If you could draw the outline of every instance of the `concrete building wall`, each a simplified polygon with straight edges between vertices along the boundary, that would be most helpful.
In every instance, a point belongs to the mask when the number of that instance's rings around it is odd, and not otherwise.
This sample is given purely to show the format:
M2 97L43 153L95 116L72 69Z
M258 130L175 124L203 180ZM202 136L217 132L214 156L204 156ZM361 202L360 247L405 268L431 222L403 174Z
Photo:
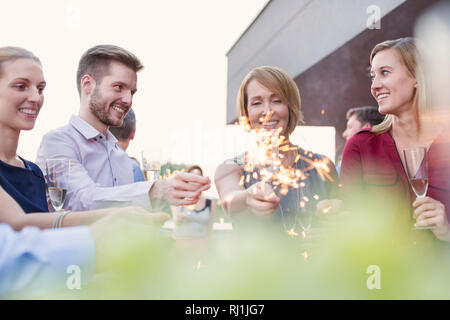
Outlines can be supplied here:
M233 122L237 117L235 102L238 89L243 78L252 68L262 65L273 65L282 68L293 78L300 74L367 28L367 21L370 16L367 12L367 8L372 5L379 6L381 18L405 1L403 0L271 0L228 53L227 123Z

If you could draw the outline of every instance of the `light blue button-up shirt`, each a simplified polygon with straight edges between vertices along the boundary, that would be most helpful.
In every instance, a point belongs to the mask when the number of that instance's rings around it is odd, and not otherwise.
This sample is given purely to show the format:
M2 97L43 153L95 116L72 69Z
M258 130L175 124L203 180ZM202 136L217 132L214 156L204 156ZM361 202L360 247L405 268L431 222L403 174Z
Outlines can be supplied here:
M21 296L37 296L44 293L50 289L59 289L66 288L67 279L71 275L67 267L74 265L80 268L80 279L83 283L91 278L95 270L95 244L88 227L71 227L54 230L40 230L35 227L25 227L21 232L16 232L8 225L0 223L0 297L6 297L21 292Z
M127 154L116 144L117 140L108 130L106 136L76 115L72 115L69 124L49 132L44 136L38 151L36 162L45 175L45 159L54 158L63 158L71 160L71 166L65 208L78 211L118 206L136 205L151 209L150 200L148 194L153 182L147 181L134 183L133 169Z

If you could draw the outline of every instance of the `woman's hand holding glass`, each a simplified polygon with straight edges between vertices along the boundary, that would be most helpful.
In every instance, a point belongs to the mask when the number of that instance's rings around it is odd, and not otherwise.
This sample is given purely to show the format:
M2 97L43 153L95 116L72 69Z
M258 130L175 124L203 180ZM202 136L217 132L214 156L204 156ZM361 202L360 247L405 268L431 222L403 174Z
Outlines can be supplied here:
M417 221L414 225L415 228L421 228L432 227L432 231L438 239L450 241L450 227L445 211L445 206L440 202L427 196L425 197L416 199L413 204L414 209L413 218Z
M64 205L69 182L70 168L71 163L69 159L46 159L46 173L45 178L46 178L48 194L53 207L57 211L61 210Z

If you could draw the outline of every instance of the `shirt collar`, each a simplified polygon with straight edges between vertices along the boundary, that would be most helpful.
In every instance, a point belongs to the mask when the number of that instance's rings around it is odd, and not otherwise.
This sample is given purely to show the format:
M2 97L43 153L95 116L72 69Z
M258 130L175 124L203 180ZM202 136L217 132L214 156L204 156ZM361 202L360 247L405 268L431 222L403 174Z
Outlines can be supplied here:
M118 141L114 136L108 129L106 137L100 132L83 119L76 115L72 115L70 119L69 123L88 140L91 139L104 138L109 142L116 144Z

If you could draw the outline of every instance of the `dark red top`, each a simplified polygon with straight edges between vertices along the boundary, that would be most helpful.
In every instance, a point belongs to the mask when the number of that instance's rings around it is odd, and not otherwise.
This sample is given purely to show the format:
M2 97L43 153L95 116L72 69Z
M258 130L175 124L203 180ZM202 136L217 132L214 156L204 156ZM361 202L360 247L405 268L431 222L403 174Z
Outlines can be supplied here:
M412 206L415 196L410 186L396 147L395 142L388 132L377 134L364 130L356 134L347 142L343 154L341 173L341 180L343 195L360 190L367 192L371 195L384 197L379 200L387 203L397 195L397 200L388 205L394 205L401 219L411 221L412 217ZM450 222L450 136L445 133L436 139L428 150L428 171L429 185L426 195L445 204L446 214Z

